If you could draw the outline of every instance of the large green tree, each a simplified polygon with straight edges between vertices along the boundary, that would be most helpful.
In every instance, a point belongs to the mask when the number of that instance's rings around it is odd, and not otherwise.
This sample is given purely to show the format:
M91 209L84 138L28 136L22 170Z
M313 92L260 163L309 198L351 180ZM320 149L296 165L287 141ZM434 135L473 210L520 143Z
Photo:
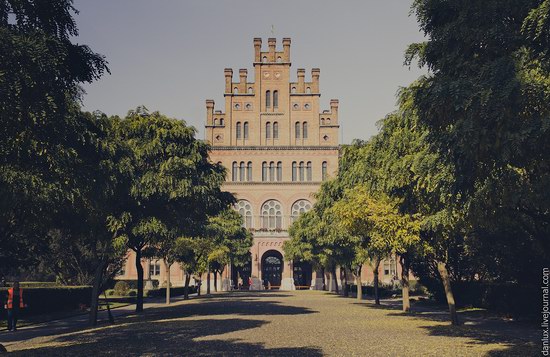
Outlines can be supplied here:
M120 138L127 144L131 151L131 182L127 189L127 201L122 214L111 219L111 229L126 240L128 248L134 251L136 255L137 284L138 290L136 311L143 311L143 269L141 263L143 249L148 246L154 246L166 240L170 241L183 236L198 236L197 232L204 224L209 214L215 214L224 208L233 201L233 196L220 190L225 177L225 170L221 165L213 164L208 159L209 146L205 143L195 139L195 129L181 120L171 119L157 112L150 113L143 107L139 107L135 110L131 110L124 119L120 119L118 125Z
M16 268L24 264L34 264L45 250L47 233L63 209L73 204L82 193L82 171L77 169L80 164L79 151L88 147L87 124L81 120L78 102L81 92L79 84L96 80L107 70L106 63L102 56L91 51L87 46L73 43L73 38L79 34L73 18L75 11L70 0L35 1L15 0L1 0L0 5L0 218L0 266L3 270Z

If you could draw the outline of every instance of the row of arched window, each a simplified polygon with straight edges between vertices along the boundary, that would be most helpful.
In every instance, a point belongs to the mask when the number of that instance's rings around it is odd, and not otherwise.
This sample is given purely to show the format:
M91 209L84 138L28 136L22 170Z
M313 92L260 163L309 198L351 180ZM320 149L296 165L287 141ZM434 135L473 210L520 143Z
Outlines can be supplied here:
M264 161L262 164L262 182L282 182L282 161L275 162L273 161L270 162ZM232 165L232 181L237 182L243 182L247 181L250 182L253 180L252 173L252 162L245 163L244 161L238 162L234 161ZM305 161L296 162L295 160L292 164L292 182L305 181L312 181L312 161L303 162ZM324 160L322 163L322 180L326 180L327 176L328 163Z
M294 94L296 93L297 89L294 85L292 88L291 86L291 93ZM311 94L311 87L307 87L306 86L305 93L310 94Z
M271 199L262 204L260 212L261 224L262 228L271 229L282 229L283 217L282 205L279 201ZM243 225L247 228L252 228L252 219L253 215L252 210L252 206L248 200L239 200L236 205L236 209L243 218ZM308 200L300 199L293 203L291 207L290 223L291 223L300 216L299 215L308 211L312 208L312 204Z
M240 138L248 139L249 137L249 124L248 122L244 122L241 128L241 122L237 122L236 125L236 139L242 139Z
M274 123L268 122L266 124L265 135L267 139L273 138L274 139L278 139L279 137L279 126L278 122L272 122Z
M295 125L295 138L297 139L301 138L306 139L308 138L308 124L307 122L299 123L301 122L296 122Z
M282 162L280 162L280 161L276 163L272 161L268 163L264 161L262 164L262 181L265 182L271 182L278 181L278 182L282 181Z
M279 92L276 90L275 89L272 93L269 89L268 91L267 89L265 99L265 104L266 108L270 108L272 104L273 106L273 108L277 108L279 103ZM273 93L273 99L272 97L271 93L272 95Z
M247 93L249 94L253 94L253 89L252 87L248 87ZM233 92L235 94L239 94L239 90L238 87L234 87Z
M216 126L221 125L219 126L224 126L224 120L225 119L221 118L219 120L215 118L213 121L213 125Z
M232 165L232 181L236 182L237 181L242 181L240 182L248 181L252 181L252 162L244 163L246 162L240 162L240 164L235 161Z

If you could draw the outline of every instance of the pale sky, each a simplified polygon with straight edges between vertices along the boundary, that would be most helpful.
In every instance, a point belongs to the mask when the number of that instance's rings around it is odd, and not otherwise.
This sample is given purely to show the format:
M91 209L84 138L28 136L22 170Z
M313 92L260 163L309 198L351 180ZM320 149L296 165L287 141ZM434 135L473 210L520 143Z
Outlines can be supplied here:
M100 110L108 114L125 115L128 110L143 104L150 110L157 110L171 117L185 120L199 130L198 138L203 138L203 128L206 114L205 99L215 99L217 109L223 110L224 68L229 67L234 69L234 81L238 81L238 68L248 68L250 78L253 72L253 37L263 37L263 51L267 50L267 37L277 37L278 51L282 46L282 37L291 37L291 80L296 81L296 68L306 68L306 82L313 67L320 67L321 109L329 109L330 98L340 99L339 114L343 132L343 143L349 143L353 138L367 139L377 132L375 123L396 108L396 93L399 87L408 85L425 71L415 67L410 69L403 66L404 52L409 43L423 41L415 17L409 15L411 0L308 0L282 0L274 1L252 0L208 0L194 1L172 0L75 0L75 6L81 13L75 17L81 34L74 41L88 45L96 52L105 55L112 73L92 84L83 86L87 93L84 98L84 110ZM274 36L270 32L274 25Z

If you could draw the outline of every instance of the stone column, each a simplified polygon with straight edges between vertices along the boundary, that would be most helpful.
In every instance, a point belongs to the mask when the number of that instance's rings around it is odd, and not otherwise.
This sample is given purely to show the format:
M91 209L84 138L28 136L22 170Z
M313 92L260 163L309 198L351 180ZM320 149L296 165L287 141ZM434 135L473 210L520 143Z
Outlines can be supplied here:
M293 277L293 269L292 262L283 261L283 271L281 285L280 289L283 290L296 290Z

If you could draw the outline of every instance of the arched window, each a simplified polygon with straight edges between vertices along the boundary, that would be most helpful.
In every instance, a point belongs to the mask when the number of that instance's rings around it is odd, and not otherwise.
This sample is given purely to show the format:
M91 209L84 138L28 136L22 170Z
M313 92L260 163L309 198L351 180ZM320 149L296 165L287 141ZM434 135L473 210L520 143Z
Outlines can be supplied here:
M265 134L267 139L271 138L271 124L272 123L268 122L266 124L266 134Z
M251 87L248 88L248 93L251 94L253 93L253 88Z
M218 124L218 120L216 119L214 119L213 124L215 126L219 125Z
M309 211L312 207L312 205L308 200L302 199L297 201L292 205L291 212L291 222L293 222L302 214Z
M265 202L262 206L261 212L262 216L262 228L271 229L282 229L282 207L279 201L274 200L270 200Z
M248 122L244 122L243 129L244 127L244 139L248 139L249 137L249 124Z
M262 165L262 181L267 181L267 162L263 162Z
M282 62L282 59L279 55L277 58L277 62L280 63Z
M222 118L220 118L219 123L220 126L223 126L224 124L224 119Z
M296 93L296 87L292 87L291 89L291 93L293 94Z
M252 162L248 162L247 167L247 181L251 182L252 180Z
M300 124L301 123L297 122L295 124L295 138L300 138Z
M276 90L274 91L273 92L273 106L274 108L278 108L278 91Z
M327 176L327 163L328 162L324 161L322 163L322 180L326 180Z
M278 122L274 122L273 125L273 137L274 139L278 139L278 128L279 130L278 126Z
M311 161L308 161L307 164L306 168L307 174L307 181L312 181L312 165Z
M294 162L292 162L292 181L297 181L297 164L294 160Z
M330 117L329 119L328 117L326 120L326 125L330 125L331 121Z
M239 177L239 181L245 181L245 163L243 162L240 163Z
M265 63L267 62L267 57L265 56L262 57L262 62Z
M237 174L238 169L237 162L233 162L232 167L232 181L237 181L238 173Z
M309 87L306 88L306 93L309 94L311 93L311 88Z
M303 124L302 136L304 139L308 138L308 124L309 123L305 122Z
M236 127L236 137L237 139L241 139L241 123L239 122L237 122Z
M237 87L235 87L233 91L234 94L238 94L239 92Z
M304 181L304 174L305 169L304 162L300 162L299 165L299 175L300 181Z
M275 164L274 162L270 162L269 169L269 181L271 181L271 182L275 181Z
M250 202L245 200L239 200L236 205L236 209L243 218L243 226L246 228L252 228L252 210Z
M325 125L325 119L323 118L322 117L320 121L321 125Z
M271 91L267 90L269 91L266 91L266 93L265 104L266 108L270 108L271 104Z
M278 161L280 162L277 162L277 181L282 181L282 162Z

